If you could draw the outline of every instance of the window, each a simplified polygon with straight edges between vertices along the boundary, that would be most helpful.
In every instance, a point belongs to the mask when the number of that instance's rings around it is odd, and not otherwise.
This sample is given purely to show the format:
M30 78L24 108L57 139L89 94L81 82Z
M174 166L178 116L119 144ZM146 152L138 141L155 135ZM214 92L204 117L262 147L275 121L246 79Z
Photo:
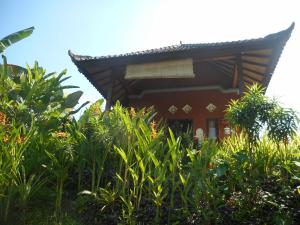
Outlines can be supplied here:
M218 120L216 119L208 119L207 122L207 135L208 139L213 140L217 140L218 138Z
M168 120L168 125L174 134L176 136L180 136L184 133L189 132L192 130L192 120L184 119L179 119L181 120L175 119L171 119L173 120Z

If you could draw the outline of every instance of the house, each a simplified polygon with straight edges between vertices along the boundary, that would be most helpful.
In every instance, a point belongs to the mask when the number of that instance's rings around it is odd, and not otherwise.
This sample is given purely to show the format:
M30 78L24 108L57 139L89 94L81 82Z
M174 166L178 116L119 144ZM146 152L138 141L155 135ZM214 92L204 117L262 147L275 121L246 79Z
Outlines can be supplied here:
M154 106L160 118L164 118L172 128L180 132L192 127L194 133L200 137L206 136L210 138L222 138L229 131L228 125L224 119L224 110L230 99L237 99L243 92L246 86L257 82L267 88L282 51L294 27L294 23L290 27L277 33L271 34L261 38L228 42L197 44L182 44L166 47L117 55L96 57L77 55L69 51L70 57L81 73L87 78L106 100L106 110L118 101L126 107L145 107Z

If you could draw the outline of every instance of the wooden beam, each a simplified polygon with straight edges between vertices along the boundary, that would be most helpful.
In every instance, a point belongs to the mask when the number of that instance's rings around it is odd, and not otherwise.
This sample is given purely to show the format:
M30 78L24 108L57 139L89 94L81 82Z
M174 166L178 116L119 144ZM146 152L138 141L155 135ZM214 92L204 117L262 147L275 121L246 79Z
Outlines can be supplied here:
M235 60L219 60L218 62L225 65L233 66L235 64L236 60L236 57Z
M107 77L99 79L94 79L98 84L99 82L103 84L105 84L110 83L111 79L110 77Z
M113 91L114 96L119 90L123 90L124 88L124 87L121 83L116 80L115 81Z
M239 94L241 95L243 92L245 87L244 80L244 76L243 72L242 63L241 55L239 54L237 57L237 64L236 62L237 68L238 80Z
M258 58L268 58L272 55L270 54L262 54L248 53L244 53L243 56L248 56Z
M98 73L98 76L95 75L91 76L93 79L94 80L97 82L101 81L99 82L102 82L104 79L106 83L107 80L110 80L112 75L112 71L110 70L109 70L102 73Z
M229 73L233 72L232 71L231 68L227 67L224 66L215 62L209 62L209 64L214 65L212 66L220 68L225 69L223 70Z
M230 73L218 67L216 67L216 71L217 70L223 74L224 75L230 78L233 76L229 75Z
M244 76L247 76L257 81L258 82L262 82L263 78L262 76L255 74L252 73L248 71L244 70L243 73L244 71Z
M265 73L262 73L258 71L248 68L242 68L245 70L253 73L261 76L265 76Z
M218 65L214 62L209 62L209 64L213 65L215 68L216 69L225 75L231 78L232 76L232 74L231 76L232 72L231 70L220 65Z
M222 64L218 62L214 62L217 66L221 67L230 71L233 72L233 67L229 65Z
M94 76L94 75L103 73L107 72L111 73L111 68L110 67L108 68L96 71L92 73L89 74L93 76Z
M215 61L224 60L231 59L235 59L235 56L230 55L228 56L213 57L205 58L206 59L195 58L194 57L193 62L206 62Z
M132 80L128 82L127 80L122 80L123 79L119 80L119 81L123 87L126 91L127 94L130 95L132 94L132 88L133 84L137 83L139 81L137 80Z
M125 98L126 94L126 90L122 89L118 91L119 92L114 93L113 100L112 98L112 103L114 103L118 100L121 101L121 99Z
M235 63L234 69L234 73L233 77L232 86L233 89L237 88L238 80L238 75L237 66Z
M244 72L244 77L250 79L254 82L259 83L261 83L261 81L245 73Z
M255 66L267 67L268 65L264 63L260 63L247 60L243 59L243 63L257 65Z
M110 109L112 105L112 99L113 93L114 81L112 78L108 89L106 100L105 111L111 110Z

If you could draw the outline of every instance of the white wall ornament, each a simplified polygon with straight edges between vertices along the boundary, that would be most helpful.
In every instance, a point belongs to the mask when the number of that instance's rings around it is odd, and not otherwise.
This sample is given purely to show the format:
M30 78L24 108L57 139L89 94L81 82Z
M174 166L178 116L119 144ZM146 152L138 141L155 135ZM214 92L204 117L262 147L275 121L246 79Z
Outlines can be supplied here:
M214 110L217 108L214 104L210 103L210 104L206 106L206 109L210 112L216 111Z
M169 107L168 110L170 113L174 114L178 109L176 106L173 105Z
M190 111L191 113L192 107L190 105L186 104L182 109L187 115Z

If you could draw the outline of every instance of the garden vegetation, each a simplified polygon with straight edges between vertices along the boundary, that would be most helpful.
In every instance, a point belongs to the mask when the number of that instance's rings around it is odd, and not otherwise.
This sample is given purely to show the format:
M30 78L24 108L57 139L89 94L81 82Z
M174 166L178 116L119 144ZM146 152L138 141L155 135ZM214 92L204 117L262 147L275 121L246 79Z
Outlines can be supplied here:
M226 113L226 117L236 132L218 143L206 140L199 150L188 133L176 138L162 121L156 121L155 113L151 108L138 110L131 108L124 108L118 103L110 110L103 113L103 100L99 100L88 108L77 121L73 116L86 104L76 107L82 92L78 91L68 94L64 90L77 87L63 84L68 78L66 72L49 74L35 62L33 68L23 68L6 63L6 57L2 55L3 61L0 72L0 224L61 224L65 225L102 224L260 224L300 224L300 139L296 133L298 118L292 110L282 108L275 100L271 100L263 95L264 90L258 86L250 87L240 100L230 102ZM29 35L34 29L30 28L11 35L1 40L1 52L12 43ZM260 131L265 129L265 135Z

